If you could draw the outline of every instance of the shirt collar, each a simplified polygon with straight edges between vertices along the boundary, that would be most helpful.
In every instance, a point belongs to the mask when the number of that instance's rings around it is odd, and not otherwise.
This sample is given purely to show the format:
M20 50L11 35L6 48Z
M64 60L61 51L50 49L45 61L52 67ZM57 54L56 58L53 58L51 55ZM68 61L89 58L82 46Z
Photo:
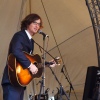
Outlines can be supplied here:
M25 31L29 39L32 39L32 37L26 29Z

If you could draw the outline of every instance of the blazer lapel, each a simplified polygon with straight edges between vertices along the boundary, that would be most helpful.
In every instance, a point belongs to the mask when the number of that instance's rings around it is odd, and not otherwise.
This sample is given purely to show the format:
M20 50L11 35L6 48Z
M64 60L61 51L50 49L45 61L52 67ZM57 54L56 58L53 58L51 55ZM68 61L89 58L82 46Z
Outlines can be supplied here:
M27 41L29 45L30 51L34 52L33 51L33 49L34 45L33 47L34 43L34 40L32 39L30 40L27 35L25 31L24 30L24 34Z

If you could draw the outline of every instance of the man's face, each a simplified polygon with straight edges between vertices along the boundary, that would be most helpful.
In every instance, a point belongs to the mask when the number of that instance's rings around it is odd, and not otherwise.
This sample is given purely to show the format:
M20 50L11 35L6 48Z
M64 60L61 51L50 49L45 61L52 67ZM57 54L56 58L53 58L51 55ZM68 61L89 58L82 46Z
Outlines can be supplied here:
M30 24L27 28L27 30L30 34L32 36L37 33L40 28L40 26L41 20L39 19L37 20L36 20Z

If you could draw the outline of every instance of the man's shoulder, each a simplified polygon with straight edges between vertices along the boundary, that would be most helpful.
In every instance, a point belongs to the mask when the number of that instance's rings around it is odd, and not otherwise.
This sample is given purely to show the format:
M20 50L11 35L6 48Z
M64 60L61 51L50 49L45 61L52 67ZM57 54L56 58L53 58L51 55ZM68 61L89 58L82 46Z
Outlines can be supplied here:
M16 36L25 36L25 32L26 31L22 30L17 32L13 35Z
M16 38L20 39L24 39L22 38L25 37L25 31L20 31L16 32L13 36L12 39L18 39Z
M21 30L21 31L16 32L15 35L17 34L22 35L24 35L21 33L25 33L25 30Z

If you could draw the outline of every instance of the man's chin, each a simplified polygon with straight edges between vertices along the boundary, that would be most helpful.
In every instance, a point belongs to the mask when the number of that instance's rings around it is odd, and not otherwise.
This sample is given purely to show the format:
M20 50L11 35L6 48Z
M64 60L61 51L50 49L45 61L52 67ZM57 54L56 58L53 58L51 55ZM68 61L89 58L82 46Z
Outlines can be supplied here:
M38 33L36 32L35 32L31 35L33 36Z

